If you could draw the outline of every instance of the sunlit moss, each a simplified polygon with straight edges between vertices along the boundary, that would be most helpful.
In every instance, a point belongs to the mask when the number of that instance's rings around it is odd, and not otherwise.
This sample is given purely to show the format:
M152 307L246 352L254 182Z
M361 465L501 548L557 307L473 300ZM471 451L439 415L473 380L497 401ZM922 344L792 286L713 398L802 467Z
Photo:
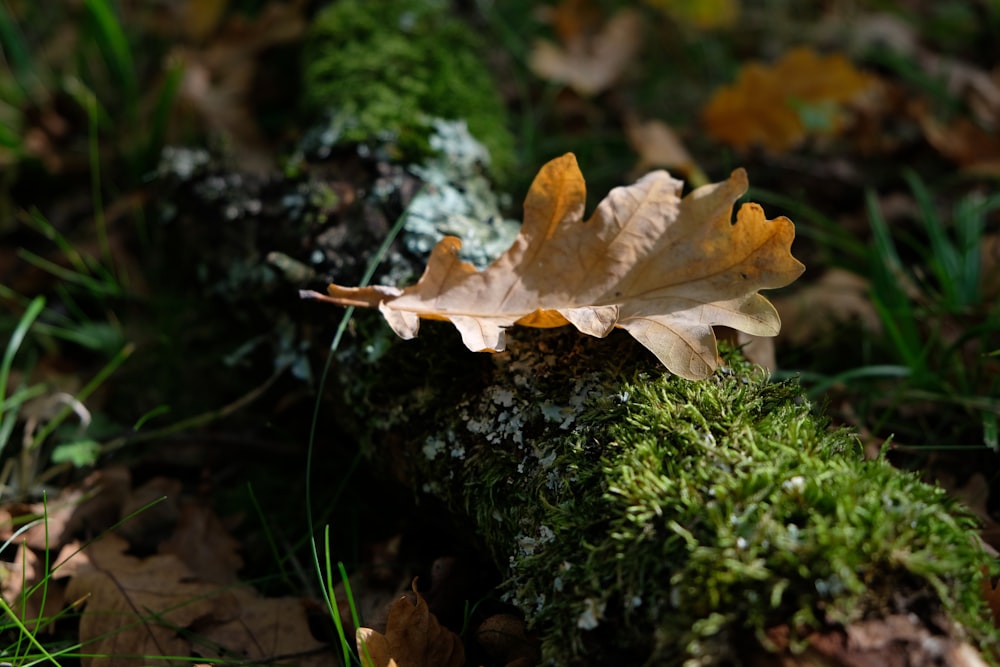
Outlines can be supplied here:
M340 0L321 11L312 22L304 51L304 102L313 111L337 114L341 141L392 145L407 162L419 162L432 151L428 140L434 118L465 121L473 135L489 149L494 174L503 175L513 166L513 139L506 127L505 107L481 58L472 28L457 20L442 0Z
M589 664L601 664L601 655L636 664L717 664L749 633L765 643L764 629L783 622L800 631L904 610L943 611L981 641L993 641L981 610L979 580L990 561L977 542L975 520L941 490L881 461L864 461L856 438L817 419L795 383L771 383L763 372L738 362L705 381L691 382L660 372L625 335L599 341L573 333L516 331L509 352L493 356L494 370L483 388L465 400L422 413L432 424L408 462L425 491L443 498L466 517L506 577L504 597L519 607L542 638L546 659L563 665L574 655L587 655ZM435 384L433 369L421 383Z

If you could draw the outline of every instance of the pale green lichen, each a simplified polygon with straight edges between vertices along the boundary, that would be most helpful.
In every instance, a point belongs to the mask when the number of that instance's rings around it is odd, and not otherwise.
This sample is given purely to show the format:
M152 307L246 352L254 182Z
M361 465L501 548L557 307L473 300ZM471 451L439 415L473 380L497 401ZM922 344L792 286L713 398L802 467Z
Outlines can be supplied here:
M714 664L728 659L740 634L750 632L766 645L765 628L787 622L794 632L895 612L905 591L907 611L946 612L982 643L994 640L981 613L979 578L990 561L977 542L975 521L941 490L881 461L864 461L855 437L818 420L794 383L770 383L764 373L741 364L698 383L663 374L621 337L596 342L571 333L523 332L507 353L494 356L491 380L471 398L444 408L432 418L428 441L463 450L463 460L421 457L412 461L417 477L435 481L425 487L467 517L505 575L504 598L518 606L541 636L546 662L561 665L586 654L586 664Z
M334 141L390 146L404 162L419 162L434 149L429 142L434 118L466 121L472 134L488 148L495 176L507 174L513 165L513 139L506 127L505 107L480 56L472 29L454 17L448 2L441 0L339 0L319 12L310 26L303 53L304 71L304 103L311 112L333 114Z
M482 269L510 247L519 232L520 222L504 218L501 212L501 201L483 171L483 166L489 163L489 153L467 130L465 122L435 119L430 143L436 152L421 164L410 167L410 171L424 181L424 186L408 206L402 241L410 251L419 256L427 256L437 242L447 235L459 237L463 243L459 257Z

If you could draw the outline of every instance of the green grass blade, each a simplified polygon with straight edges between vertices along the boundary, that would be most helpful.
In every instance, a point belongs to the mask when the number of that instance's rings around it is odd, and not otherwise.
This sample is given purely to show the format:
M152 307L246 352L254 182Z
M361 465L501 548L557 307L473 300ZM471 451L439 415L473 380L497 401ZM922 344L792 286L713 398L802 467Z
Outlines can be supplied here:
M0 49L17 84L26 97L30 97L31 83L34 73L33 59L30 50L22 37L20 29L13 18L13 14L9 8L7 2L0 2Z
M252 484L248 483L247 488L250 501L257 516L264 534L265 541L280 572L280 577L290 589L294 587L286 566L286 558L282 557L281 553L274 535L266 516L253 488Z
M307 443L305 480L306 516L314 564L320 581L325 580L318 552L312 503L312 465L316 436L316 430L319 419L319 412L322 406L322 397L334 355L338 349L354 311L354 307L347 307L342 317L329 348L326 360L320 377ZM359 286L366 286L371 280L395 239L402 230L409 212L408 208L399 217L371 258ZM331 571L329 553L327 553L327 572ZM326 603L331 604L329 598ZM414 200L419 196L419 191Z
M975 195L966 196L955 206L954 219L955 231L959 256L962 294L966 305L970 306L979 303L980 299L981 258L980 254L987 216L1000 208L1000 194L995 194L985 198Z
M838 384L845 384L856 380L878 378L892 378L901 379L908 378L911 374L911 370L907 366L893 365L871 365L852 369L832 376L813 374L803 375L802 379L815 379L817 383L808 390L808 395L814 398L820 396L832 387Z
M361 620L359 615L346 569L343 562L338 562L338 569L344 586L353 624L357 628L361 627Z
M53 654L48 651L36 638L20 619L16 613L8 604L1 595L0 597L0 609L8 616L19 631L21 636L26 638L44 657L44 661L49 662L56 667L60 667Z
M338 634L342 650L342 663L345 667L350 664L350 646L347 641L337 603L335 589L333 582L333 571L331 559L329 525L324 528L325 580L324 595Z
M0 361L0 433L3 432L6 409L6 395L10 374L16 354L25 339L30 328L45 307L45 297L37 297L29 305L21 317L4 351L3 357ZM0 454L2 452L7 440L0 441ZM11 415L11 419L15 418Z
M125 92L127 111L130 121L137 117L139 94L139 89L131 49L118 16L108 0L85 0L84 4L90 16L94 30L93 36L102 54L109 69Z
M89 275L68 269L21 247L18 251L18 256L38 268L49 273L65 282L75 284L94 294L116 297L122 296L121 287L112 281L95 279Z
M170 64L151 115L147 141L143 150L142 161L144 165L153 166L159 155L161 149L165 142L171 111L183 80L184 70L183 64L178 61Z
M931 194L917 174L910 170L906 170L903 175L913 193L918 206L919 216L927 234L930 251L925 258L944 296L945 306L948 310L955 310L961 303L960 291L956 282L961 270L958 252L948 235L944 222L936 210Z
M873 235L874 251L869 262L872 269L871 284L873 304L876 308L885 331L905 364L913 368L919 365L923 343L913 306L903 284L910 279L904 269L886 222L880 211L874 191L867 191L866 204Z

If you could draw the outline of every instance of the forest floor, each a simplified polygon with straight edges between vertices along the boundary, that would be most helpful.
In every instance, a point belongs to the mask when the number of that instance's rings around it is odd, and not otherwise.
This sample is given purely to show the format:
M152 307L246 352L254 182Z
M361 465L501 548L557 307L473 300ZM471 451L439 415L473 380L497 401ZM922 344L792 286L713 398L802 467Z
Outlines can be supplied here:
M150 657L320 665L357 661L353 628L378 616L418 578L423 595L464 601L453 630L467 639L477 603L491 609L500 575L459 536L441 507L414 503L413 493L364 457L336 403L343 388L322 384L342 311L299 300L299 289L358 284L378 245L434 176L428 124L335 134L314 92L317 3L294 0L139 3L86 0L49 13L24 0L0 3L0 342L0 559L4 560L0 663L154 664ZM747 169L750 200L795 223L794 253L807 270L793 285L766 294L782 318L777 337L743 342L748 357L780 379L796 378L824 415L856 432L869 459L882 455L960 498L979 519L985 548L1000 550L1000 62L1000 4L992 0L798 3L574 0L447 3L413 0L413 7L441 7L466 26L496 87L483 116L506 124L500 135L480 137L493 152L493 167L462 184L466 195L487 181L500 197L486 200L503 218L522 220L521 202L542 165L571 151L587 180L587 213L609 192L655 169L666 169L690 190ZM512 611L497 607L489 620L530 646L524 653L465 644L471 664L534 665L531 639ZM414 73L371 73L373 83L351 80L361 98ZM357 315L345 332L355 342L383 322ZM1000 624L1000 588L986 587L983 596ZM347 630L327 612L329 593L336 592ZM413 246L390 249L422 270Z

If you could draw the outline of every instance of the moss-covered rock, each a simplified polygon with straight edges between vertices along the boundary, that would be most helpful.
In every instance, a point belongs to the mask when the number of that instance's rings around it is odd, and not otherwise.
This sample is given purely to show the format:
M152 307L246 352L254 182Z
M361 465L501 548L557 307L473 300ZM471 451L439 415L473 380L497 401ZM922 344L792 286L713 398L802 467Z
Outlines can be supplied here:
M750 642L767 647L767 629L787 624L793 635L901 613L953 619L952 636L994 641L981 610L980 577L991 561L978 544L975 521L940 489L880 461L864 461L856 437L817 418L795 383L772 383L762 371L736 361L706 381L692 382L668 375L625 334L597 341L568 330L512 332L509 349L482 365L432 361L456 356L439 348L454 344L456 353L476 361L443 326L428 328L417 341L394 346L380 362L393 395L369 395L370 407L392 405L376 423L407 443L394 449L393 467L423 491L443 499L470 527L506 577L502 594L521 610L542 639L545 664L725 664Z
M323 9L313 20L304 49L304 102L309 111L333 114L339 141L392 145L404 162L420 162L432 150L428 140L434 118L465 121L473 135L489 149L493 172L501 177L513 167L513 139L507 128L505 107L479 54L472 29L454 17L445 0L340 0Z

